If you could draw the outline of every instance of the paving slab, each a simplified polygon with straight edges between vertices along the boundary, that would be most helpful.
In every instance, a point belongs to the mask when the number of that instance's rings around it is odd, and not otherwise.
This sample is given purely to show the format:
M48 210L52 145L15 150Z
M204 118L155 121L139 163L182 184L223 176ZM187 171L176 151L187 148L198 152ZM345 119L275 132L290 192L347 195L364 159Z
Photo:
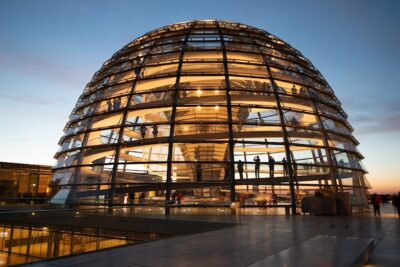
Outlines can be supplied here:
M391 213L392 208L382 206L382 217L376 219L370 214L357 214L347 217L335 216L240 216L235 215L213 216L209 215L183 216L176 215L165 218L176 220L200 220L236 224L226 228L200 233L174 237L151 242L111 249L29 264L25 266L98 266L171 266L175 267L180 266L293 266L362 266L368 259L367 266L400 266L399 250L400 246L400 220Z

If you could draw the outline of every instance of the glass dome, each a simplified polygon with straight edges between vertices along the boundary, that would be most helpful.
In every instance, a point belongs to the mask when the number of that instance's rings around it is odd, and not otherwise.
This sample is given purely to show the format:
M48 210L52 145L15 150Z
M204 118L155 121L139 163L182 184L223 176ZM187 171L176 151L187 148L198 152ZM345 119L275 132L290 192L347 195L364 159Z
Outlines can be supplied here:
M248 204L259 205L275 200L295 206L300 198L317 190L346 191L352 195L353 205L367 205L366 190L369 186L365 176L366 171L361 163L362 156L357 149L358 142L353 136L347 117L333 91L321 74L301 53L282 40L267 32L244 24L214 20L198 20L172 24L150 32L136 39L114 54L93 77L84 90L72 112L61 139L52 183L61 189L53 199L53 203L96 203L104 205L124 204L128 195L149 203L168 203L179 192L185 194L185 203L200 204L228 203L239 200Z

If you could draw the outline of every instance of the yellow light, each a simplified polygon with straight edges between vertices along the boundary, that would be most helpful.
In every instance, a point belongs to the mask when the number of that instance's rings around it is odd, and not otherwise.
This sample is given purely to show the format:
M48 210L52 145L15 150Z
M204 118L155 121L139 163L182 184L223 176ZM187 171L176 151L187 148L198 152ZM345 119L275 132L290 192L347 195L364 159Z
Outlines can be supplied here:
M215 94L218 94L219 92L219 90L215 90Z
M201 109L201 106L199 105L198 104L197 109Z
M217 105L216 104L215 109L219 109L219 106Z
M197 92L197 93L199 96L202 92L202 90L198 89Z
M34 216L37 214L34 212L32 212L31 215Z

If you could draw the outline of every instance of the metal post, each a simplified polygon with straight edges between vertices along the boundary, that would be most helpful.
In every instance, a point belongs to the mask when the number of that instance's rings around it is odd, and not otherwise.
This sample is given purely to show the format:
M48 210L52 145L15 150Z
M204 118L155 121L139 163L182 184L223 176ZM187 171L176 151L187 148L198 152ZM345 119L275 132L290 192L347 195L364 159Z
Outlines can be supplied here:
M191 30L195 24L193 22L191 26L187 31L184 41L182 45L179 59L179 63L177 71L177 75L175 85L173 96L172 111L171 110L170 132L168 142L167 168L166 181L166 204L169 203L171 197L172 173L172 168L173 150L175 126L177 104L179 96L179 87L183 61L184 54ZM165 206L165 213L167 216L170 212L169 206Z
M228 66L228 62L225 42L218 21L216 21L217 30L218 30L220 38L223 56L224 73L225 79L225 84L226 100L228 120L228 135L229 163L230 185L231 199L231 203L236 201L235 193L236 195L235 188L235 173L234 150L233 130L232 115L232 108L230 92L229 71Z

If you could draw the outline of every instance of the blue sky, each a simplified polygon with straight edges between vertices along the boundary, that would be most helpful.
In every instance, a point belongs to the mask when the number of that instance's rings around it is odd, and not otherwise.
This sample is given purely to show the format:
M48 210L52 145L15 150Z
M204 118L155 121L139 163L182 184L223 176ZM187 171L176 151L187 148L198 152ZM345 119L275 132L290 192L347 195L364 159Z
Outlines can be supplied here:
M398 79L400 72L400 15L400 1L370 1L366 0L350 1L233 1L171 1L110 1L100 0L42 1L0 0L0 161L53 164L52 156L58 148L57 144L70 112L86 84L106 59L133 39L151 30L171 23L194 19L224 19L245 23L265 30L279 37L301 51L322 73L335 91L349 117L350 122L356 130L354 134L360 142L359 150L365 155L364 163L370 172L369 178L377 191L400 190L400 162L397 150L400 146L399 136L400 130L400 91Z

